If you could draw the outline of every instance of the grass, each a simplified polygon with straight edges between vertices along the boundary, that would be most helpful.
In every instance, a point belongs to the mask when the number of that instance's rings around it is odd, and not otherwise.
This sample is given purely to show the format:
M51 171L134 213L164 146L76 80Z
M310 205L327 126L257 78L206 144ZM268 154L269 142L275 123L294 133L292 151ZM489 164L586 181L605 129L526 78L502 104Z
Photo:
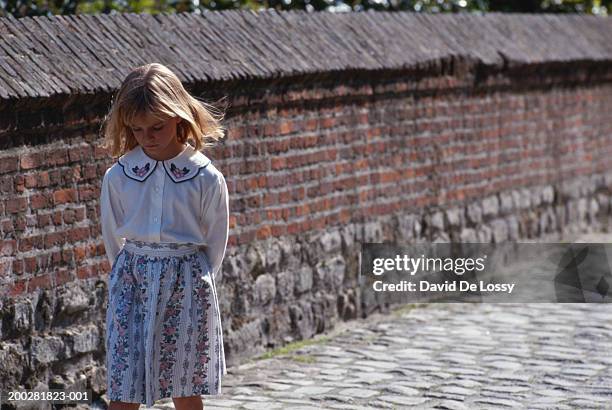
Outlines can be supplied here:
M406 304L394 309L392 309L391 314L395 316L401 316L406 313L417 308L421 308L428 305L425 303L408 303L410 304Z
M315 338L292 342L278 348L273 349L251 359L254 361L262 360L282 356L287 356L289 359L303 363L313 363L317 361L312 355L305 355L293 354L293 352L306 346L326 343L332 339L328 336L320 336Z
M309 339L301 340L289 343L285 345L271 350L250 359L250 361L258 361L282 356L301 363L314 363L317 361L315 357L305 354L295 354L294 352L306 346L326 343L332 340L333 336L322 335ZM428 305L425 303L412 303L403 305L391 310L391 314L398 316L400 316L409 311L417 308L421 308ZM365 338L366 342L376 339L378 335L371 335Z

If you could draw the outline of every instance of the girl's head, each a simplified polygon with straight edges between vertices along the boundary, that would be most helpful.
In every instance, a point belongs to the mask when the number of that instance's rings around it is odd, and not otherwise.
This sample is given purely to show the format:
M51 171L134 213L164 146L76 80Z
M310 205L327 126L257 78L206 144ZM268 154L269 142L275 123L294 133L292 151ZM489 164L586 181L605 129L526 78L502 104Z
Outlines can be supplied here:
M205 146L213 145L207 141L216 141L223 138L224 130L220 123L223 118L223 113L219 114L216 108L191 96L184 88L177 76L165 66L157 63L152 63L135 68L128 74L115 96L110 111L103 122L104 147L110 150L112 157L118 157L138 145L163 144L170 142L186 143L190 138L196 151Z

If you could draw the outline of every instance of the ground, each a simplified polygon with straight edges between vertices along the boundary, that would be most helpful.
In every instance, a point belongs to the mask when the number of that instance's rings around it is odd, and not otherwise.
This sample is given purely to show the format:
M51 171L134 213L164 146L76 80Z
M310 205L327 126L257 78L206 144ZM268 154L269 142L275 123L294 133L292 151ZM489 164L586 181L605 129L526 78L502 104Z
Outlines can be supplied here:
M493 304L430 303L405 306L387 315L376 314L365 319L342 323L330 334L274 351L259 359L231 368L223 383L223 396L204 400L206 410L231 409L377 409L484 409L501 408L544 409L612 409L612 304L596 303L572 304L567 303ZM156 404L158 409L172 408L171 402L163 401ZM586 238L583 242L602 242L601 238Z

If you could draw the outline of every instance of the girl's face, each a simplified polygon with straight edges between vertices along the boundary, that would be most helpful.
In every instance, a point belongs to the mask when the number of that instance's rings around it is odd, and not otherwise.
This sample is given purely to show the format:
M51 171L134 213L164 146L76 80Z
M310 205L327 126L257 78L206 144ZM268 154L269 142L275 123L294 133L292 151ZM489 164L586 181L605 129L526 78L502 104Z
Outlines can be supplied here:
M172 117L161 121L157 119L149 113L145 113L136 116L133 120L130 128L139 145L141 145L146 154L152 158L158 160L170 159L182 151L184 145L177 140L177 125L182 119L179 117Z

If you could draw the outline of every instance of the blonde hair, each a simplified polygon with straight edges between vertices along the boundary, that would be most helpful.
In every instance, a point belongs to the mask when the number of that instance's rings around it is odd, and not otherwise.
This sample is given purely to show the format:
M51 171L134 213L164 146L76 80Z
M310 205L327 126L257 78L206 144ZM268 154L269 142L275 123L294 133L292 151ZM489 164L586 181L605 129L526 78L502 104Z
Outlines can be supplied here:
M200 150L204 147L213 146L213 141L217 141L224 137L224 129L220 123L224 116L224 112L220 112L212 105L197 99L186 91L178 77L164 65L157 63L151 63L134 68L124 80L114 99L109 112L104 119L102 125L102 132L104 139L103 148L108 149L113 157L118 157L136 147L138 143L130 128L133 118L138 115L147 113L160 120L178 116L183 119L177 125L177 138L179 142L184 143L191 139L196 150Z

